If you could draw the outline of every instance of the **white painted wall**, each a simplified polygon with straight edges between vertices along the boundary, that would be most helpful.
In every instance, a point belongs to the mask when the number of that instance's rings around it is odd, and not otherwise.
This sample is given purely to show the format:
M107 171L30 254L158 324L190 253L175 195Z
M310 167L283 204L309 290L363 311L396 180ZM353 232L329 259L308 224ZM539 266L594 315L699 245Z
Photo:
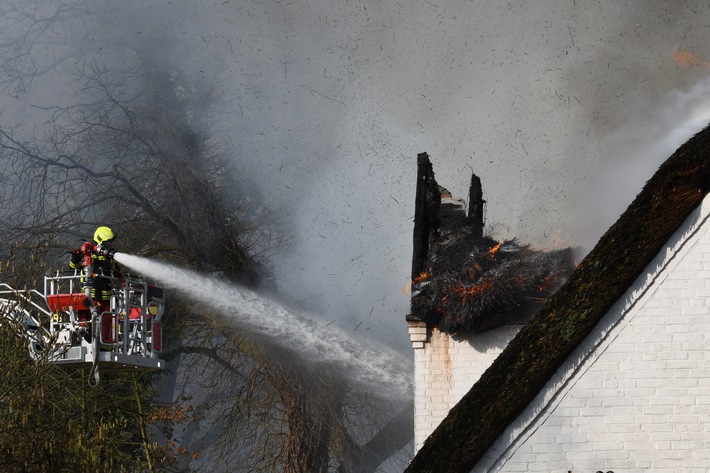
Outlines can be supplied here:
M479 335L470 334L453 337L434 328L428 332L425 322L408 322L408 328L414 351L414 379L415 450L419 450L425 440L439 424L452 408L470 389L519 330L519 326L502 327Z
M710 309L710 203L707 197L701 207L694 212L635 284L604 318L596 331L579 348L529 407L499 439L473 471L516 472L635 472L639 471L668 472L710 472Z

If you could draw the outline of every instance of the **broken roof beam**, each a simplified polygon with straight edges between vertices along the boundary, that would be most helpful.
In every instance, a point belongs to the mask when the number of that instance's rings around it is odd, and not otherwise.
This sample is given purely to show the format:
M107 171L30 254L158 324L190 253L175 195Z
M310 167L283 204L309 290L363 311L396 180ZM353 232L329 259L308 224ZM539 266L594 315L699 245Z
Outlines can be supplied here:
M482 186L480 178L473 173L471 177L471 182L469 190L469 201L468 218L470 219L474 238L478 241L482 240L483 236L484 216L484 207L485 201L483 198Z
M432 164L427 153L423 152L417 155L417 178L415 204L413 239L412 281L426 271L428 260L430 235L439 228L439 212L441 197L434 175Z

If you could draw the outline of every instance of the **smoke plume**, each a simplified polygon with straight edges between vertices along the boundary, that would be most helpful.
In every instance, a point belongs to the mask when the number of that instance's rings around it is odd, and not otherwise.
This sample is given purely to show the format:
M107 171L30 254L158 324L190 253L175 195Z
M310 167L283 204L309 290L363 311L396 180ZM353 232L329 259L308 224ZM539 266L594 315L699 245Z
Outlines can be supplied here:
M710 31L704 23L710 12L705 2L588 1L436 2L325 1L309 0L292 2L74 1L33 2L13 0L2 6L5 73L2 122L6 125L23 124L16 132L41 133L46 114L72 104L76 71L95 65L121 72L142 50L157 69L165 70L191 105L192 125L209 134L211 143L232 158L235 188L251 190L289 222L290 245L272 256L279 286L301 304L357 337L373 337L406 351L409 344L403 322L409 299L400 292L410 276L412 221L416 154L425 150L432 157L438 180L456 196L465 197L471 170L482 178L487 207L487 230L498 238L510 238L544 247L593 244L670 152L708 117L678 136L679 127L707 108ZM6 41L28 30L34 46L27 56ZM30 25L29 20L42 17L54 20Z

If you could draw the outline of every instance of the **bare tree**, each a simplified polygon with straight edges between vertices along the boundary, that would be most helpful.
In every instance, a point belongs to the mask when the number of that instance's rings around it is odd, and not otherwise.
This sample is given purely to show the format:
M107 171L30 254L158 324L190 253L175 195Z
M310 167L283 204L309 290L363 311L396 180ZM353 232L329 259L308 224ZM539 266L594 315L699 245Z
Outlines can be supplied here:
M251 192L234 192L232 175L210 136L200 127L197 106L187 84L181 81L179 68L162 60L138 44L125 43L119 52L107 41L104 46L110 55L123 58L119 65L83 60L74 72L76 103L42 105L49 118L31 136L7 126L0 126L0 177L4 184L0 233L4 242L42 241L46 257L56 267L62 265L67 247L87 236L101 223L119 230L121 249L194 269L254 288L264 284L270 251L283 242L276 215L259 205L258 196ZM411 409L406 403L392 404L374 395L357 394L348 389L347 377L308 364L294 353L228 327L206 309L194 307L187 300L172 304L165 321L174 342L167 355L182 356L182 368L201 381L201 388L211 400L200 408L223 411L222 416L205 416L212 422L216 451L236 469L247 471L372 471L411 441ZM34 63L38 44L32 41L67 22L75 24L86 14L74 2L53 9L44 3L21 2L11 12L21 16L25 29L14 32L21 40L5 42L3 68L14 70L16 80L4 86L15 93L25 93L43 69ZM199 94L200 107L209 105L209 97ZM168 39L153 37L152 45Z

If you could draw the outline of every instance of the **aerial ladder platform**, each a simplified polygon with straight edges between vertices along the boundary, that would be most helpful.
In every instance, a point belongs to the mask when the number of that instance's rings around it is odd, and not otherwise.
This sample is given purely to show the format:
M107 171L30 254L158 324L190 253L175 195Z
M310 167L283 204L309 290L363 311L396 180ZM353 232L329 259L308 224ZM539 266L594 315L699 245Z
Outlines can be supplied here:
M162 325L161 321L165 307L164 288L150 282L139 276L128 275L118 278L111 275L92 273L91 253L102 252L108 257L113 257L113 250L85 244L83 251L89 255L81 269L57 272L44 277L43 290L18 290L4 283L0 284L0 321L13 324L18 334L26 341L30 357L37 362L45 362L67 367L91 369L90 384L98 384L100 370L156 371L165 368L165 362L159 357L163 348ZM92 282L102 277L110 281L111 295L108 301L95 302L91 296Z

